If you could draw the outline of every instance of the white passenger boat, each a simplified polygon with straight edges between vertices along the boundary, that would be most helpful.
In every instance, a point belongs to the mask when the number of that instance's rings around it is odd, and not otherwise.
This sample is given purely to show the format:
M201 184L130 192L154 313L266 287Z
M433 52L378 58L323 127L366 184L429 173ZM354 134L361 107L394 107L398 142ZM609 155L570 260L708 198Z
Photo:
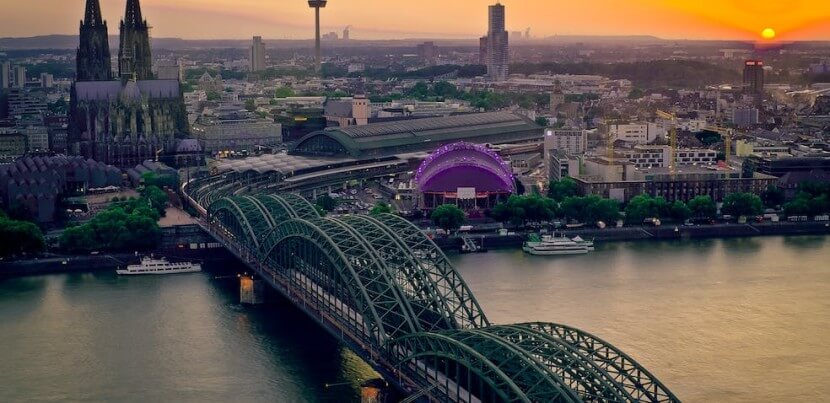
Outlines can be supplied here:
M545 256L554 255L569 255L584 254L588 253L590 249L584 241L580 243L564 236L560 237L545 236L538 240L531 240L524 243L523 250L529 254Z
M202 271L200 263L182 262L170 262L163 258L157 258L146 256L141 259L140 264L136 264L128 265L126 269L118 269L116 274L123 275L157 275L166 274L189 273Z
M577 237L572 238L573 241L579 244L583 245L587 247L589 251L591 251L595 250L594 244L594 240L585 240L579 236L575 236Z

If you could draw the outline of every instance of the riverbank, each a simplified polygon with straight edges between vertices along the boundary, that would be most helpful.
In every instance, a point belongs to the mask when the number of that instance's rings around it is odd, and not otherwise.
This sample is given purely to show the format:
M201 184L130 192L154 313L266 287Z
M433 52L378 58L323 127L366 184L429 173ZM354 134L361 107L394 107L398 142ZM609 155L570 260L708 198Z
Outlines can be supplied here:
M119 267L138 262L138 258L135 253L112 253L94 252L90 254L76 255L52 255L41 257L0 262L0 277L9 277L64 273L93 272L107 270L114 270ZM178 260L198 261L204 263L212 263L221 264L235 260L234 256L226 250L197 225L179 225L162 229L162 238L157 247L150 251L145 251L141 254L152 254Z
M616 242L658 240L747 237L766 236L825 235L830 235L830 225L825 222L781 222L779 223L722 224L691 226L630 227L600 229L596 228L567 229L556 231L570 237L580 236L585 239L592 239L598 242ZM467 236L479 245L486 249L501 248L519 248L526 239L528 232L513 235L483 234L468 234ZM446 251L460 251L463 244L463 238L456 236L433 239L437 245Z

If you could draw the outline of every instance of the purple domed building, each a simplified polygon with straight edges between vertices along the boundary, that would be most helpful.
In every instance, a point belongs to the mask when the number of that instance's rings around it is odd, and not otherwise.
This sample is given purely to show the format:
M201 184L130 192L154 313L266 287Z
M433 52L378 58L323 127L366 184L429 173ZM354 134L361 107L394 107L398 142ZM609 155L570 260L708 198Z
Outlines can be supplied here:
M498 203L505 200L515 192L515 183L511 168L499 155L482 145L461 142L442 146L421 164L416 173L415 181L420 197L420 207L428 211L444 204L453 204L467 211L490 209Z

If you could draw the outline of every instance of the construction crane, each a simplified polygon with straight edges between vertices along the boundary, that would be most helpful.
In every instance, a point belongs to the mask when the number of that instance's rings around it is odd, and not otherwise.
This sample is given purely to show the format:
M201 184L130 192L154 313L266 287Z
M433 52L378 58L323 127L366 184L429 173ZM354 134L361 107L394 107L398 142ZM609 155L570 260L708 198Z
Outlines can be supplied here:
M677 160L676 155L678 146L677 141L677 119L676 115L661 110L657 110L658 117L670 121L670 127L669 135L670 145L670 154L669 165L671 176L675 175L677 170Z
M707 126L704 130L715 132L721 135L724 142L724 162L726 166L729 166L730 158L732 151L732 147L733 129L731 129L719 126Z

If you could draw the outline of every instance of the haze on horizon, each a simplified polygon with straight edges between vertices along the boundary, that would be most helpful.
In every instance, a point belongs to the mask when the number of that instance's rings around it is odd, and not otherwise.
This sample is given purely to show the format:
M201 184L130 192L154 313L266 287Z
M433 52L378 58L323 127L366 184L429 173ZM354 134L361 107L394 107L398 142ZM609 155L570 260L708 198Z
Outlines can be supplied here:
M777 32L777 40L830 40L830 6L823 0L597 0L578 2L559 0L501 0L507 7L508 31L522 31L530 26L535 38L557 35L651 35L668 39L725 39L760 41L762 31L770 27ZM259 35L271 39L308 39L312 36L313 15L305 0L141 0L144 15L152 25L154 37L176 37L188 39L239 39ZM352 39L444 38L448 39L475 38L485 33L487 22L487 5L494 4L496 0L331 0L322 15L324 32L333 31L341 34L343 28L352 25ZM83 15L85 0L60 0L62 7L55 7L56 0L32 0L4 5L4 13L0 20L0 37L21 37L55 34L76 34L79 21ZM117 34L118 23L124 11L125 0L100 0L111 34Z

